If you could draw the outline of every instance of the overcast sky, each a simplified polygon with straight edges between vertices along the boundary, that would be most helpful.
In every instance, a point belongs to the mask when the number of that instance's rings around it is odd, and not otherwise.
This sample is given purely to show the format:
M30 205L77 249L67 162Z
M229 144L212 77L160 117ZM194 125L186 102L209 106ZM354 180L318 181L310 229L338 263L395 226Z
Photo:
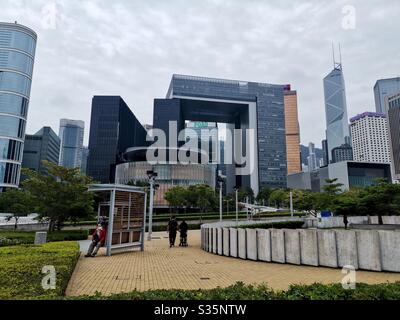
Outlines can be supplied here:
M311 1L179 0L91 0L0 0L0 21L18 22L34 29L39 34L27 129L27 133L32 133L48 124L58 133L59 118L83 119L86 124L85 141L87 145L90 121L91 99L93 95L121 95L142 123L152 123L153 99L165 97L172 74L176 73L230 79L281 84L290 83L298 93L301 140L304 145L313 140L318 147L325 134L325 120L322 79L333 68L331 42L341 43L343 67L346 85L349 117L364 111L374 111L373 85L378 78L400 76L400 6L398 0ZM351 11L346 5L352 5L355 10L355 22Z

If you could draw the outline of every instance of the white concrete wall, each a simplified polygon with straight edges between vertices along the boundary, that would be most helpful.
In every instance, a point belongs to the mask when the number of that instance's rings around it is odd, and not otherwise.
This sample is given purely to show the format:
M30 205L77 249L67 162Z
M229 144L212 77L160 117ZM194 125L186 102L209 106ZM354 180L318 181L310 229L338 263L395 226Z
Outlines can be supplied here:
M256 261L257 259L257 233L256 229L246 229L246 249L247 259L254 260Z
M223 228L223 255L228 256L230 255L230 243L229 228Z
M202 228L202 246L204 250L222 255L261 261L332 267L341 267L350 265L357 269L376 271L400 272L400 231L384 230L331 230L301 229L297 230L287 229L251 229L219 228Z
M307 229L302 229L298 231L300 236L301 256L301 264L315 266L319 266L318 255L318 245L317 230Z
M337 256L336 243L336 236L335 231L329 230L317 230L318 244L318 253L319 265L322 266L337 268L338 266Z
M380 240L382 270L396 272L400 272L400 231L378 231Z
M270 262L271 260L271 246L270 233L270 229L257 229L257 240L258 248L257 246L258 256L258 260L263 261Z
M285 250L284 235L284 231L281 229L272 229L270 230L271 238L271 258L272 262L285 263Z
M238 257L238 230L235 228L231 228L229 229L230 237L230 256L234 257Z
M239 258L245 259L247 258L246 247L246 229L239 228L238 231L238 254Z
M377 231L371 230L359 230L356 231L358 251L358 263L360 269L378 271L382 271L380 245L379 235Z
M222 228L217 228L217 253L218 255L222 255L223 253L223 239Z
M285 249L285 259L286 263L295 264L300 265L300 260L301 262L300 256L301 256L299 231L295 229L284 229Z
M336 230L336 242L338 261L338 266L341 267L349 265L355 267L353 268L358 269L358 261L357 244L356 235L355 231L347 230Z
M213 242L212 235L213 235L212 228L208 228L208 240L209 238L208 245L208 252L212 252L212 246Z
M217 228L212 228L212 251L215 255L217 252Z

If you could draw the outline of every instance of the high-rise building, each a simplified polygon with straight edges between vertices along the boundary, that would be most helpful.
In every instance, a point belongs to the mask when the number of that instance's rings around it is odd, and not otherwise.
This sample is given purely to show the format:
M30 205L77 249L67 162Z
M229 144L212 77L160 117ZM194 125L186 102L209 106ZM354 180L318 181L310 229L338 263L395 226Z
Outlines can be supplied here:
M400 181L400 90L398 93L387 97L385 102L386 108L388 111L389 137L389 147L391 151L391 167L393 180Z
M254 137L249 144L234 140L238 144L256 152L251 153L252 159L248 158L246 163L252 170L246 171L235 165L227 165L227 192L232 192L235 185L251 187L257 195L260 188L266 186L277 188L286 186L288 168L287 157L285 118L285 92L290 90L289 86L230 80L179 75L174 75L169 88L166 99L155 99L154 106L154 127L168 133L170 122L175 122L179 131L184 130L185 120L225 123L227 127L227 132L231 132L235 129L248 129ZM224 150L228 150L228 142L226 142ZM225 153L226 160L231 156ZM300 160L298 160L296 165L300 166ZM288 108L293 112L294 108ZM176 146L179 142L173 142Z
M390 163L390 151L389 144L388 127L386 115L382 113L365 112L350 119L350 126L353 151L353 160L361 162L369 162Z
M323 160L323 166L327 166L329 163L329 157L328 142L325 138L323 141L322 139Z
M82 150L82 154L81 169L81 173L85 175L86 175L87 171L87 162L89 154L89 148L85 146L84 146Z
M23 155L22 167L31 169L43 174L47 173L46 169L41 162L45 160L58 165L60 150L60 140L56 133L49 127L44 127L33 135L26 135L24 148Z
M59 164L64 167L71 168L79 168L81 167L84 132L84 121L79 120L61 119L60 122L59 136L61 141L60 154Z
M391 78L378 80L375 85L374 88L375 106L377 114L378 113L383 113L387 114L388 110L385 106L385 99L389 96L398 92L400 92L400 77L395 77L397 78Z
M334 163L346 161L352 161L353 159L353 150L351 145L349 144L343 144L342 146L336 147L332 149L332 164Z
M315 151L315 147L314 143L310 142L309 145L309 156L307 157L307 161L308 171L310 171L310 172L315 170L319 167L317 161L317 159Z
M216 122L211 122L189 121L186 125L185 135L190 139L197 138L198 140L198 148L205 152L209 154L209 159L210 163L219 163L218 154L219 150L218 149L218 127ZM207 144L206 150L204 150L204 145Z
M0 193L8 188L15 188L19 185L27 116L29 102L37 38L36 33L30 29L17 23L4 23L0 22Z
M302 170L301 165L300 140L300 128L298 118L297 95L297 91L291 90L290 86L287 86L284 91L285 125L286 142L287 164L287 174L291 174L299 172Z
M144 147L147 145L146 138L147 132L136 118L124 100L119 96L94 96L92 102L91 119L89 141L89 154L87 168L87 175L102 183L109 183L115 181L115 166L123 161L123 155L128 148L135 147Z
M345 84L342 69L342 65L339 63L335 63L334 69L323 79L324 88L326 123L327 127L326 131L326 135L328 147L328 153L330 164L333 160L332 150L345 144L350 142L349 126L348 122L345 89Z

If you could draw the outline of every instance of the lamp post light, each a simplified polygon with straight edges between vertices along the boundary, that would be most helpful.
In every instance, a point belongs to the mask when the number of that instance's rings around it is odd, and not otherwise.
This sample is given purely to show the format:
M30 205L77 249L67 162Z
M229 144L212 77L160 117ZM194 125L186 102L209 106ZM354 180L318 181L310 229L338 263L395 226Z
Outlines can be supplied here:
M235 192L235 199L236 215L236 223L238 226L238 195L239 187L235 186L234 188Z
M155 178L156 178L158 174L152 170L147 171L147 173L149 180L150 186L149 213L149 220L148 237L148 241L151 241L152 233L153 212L154 198L154 187Z
M217 182L219 182L219 197L220 215L220 222L224 221L223 220L222 212L223 210L222 192L223 183L226 176L222 175L221 171L219 171L217 179Z

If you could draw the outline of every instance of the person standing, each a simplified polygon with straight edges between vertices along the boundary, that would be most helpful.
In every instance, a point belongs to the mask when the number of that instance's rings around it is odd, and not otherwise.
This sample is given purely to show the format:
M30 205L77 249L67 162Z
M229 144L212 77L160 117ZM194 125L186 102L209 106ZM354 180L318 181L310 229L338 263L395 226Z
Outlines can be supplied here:
M167 230L169 233L169 238L170 248L175 245L176 238L178 226L177 220L176 220L175 216L172 216L168 224Z

